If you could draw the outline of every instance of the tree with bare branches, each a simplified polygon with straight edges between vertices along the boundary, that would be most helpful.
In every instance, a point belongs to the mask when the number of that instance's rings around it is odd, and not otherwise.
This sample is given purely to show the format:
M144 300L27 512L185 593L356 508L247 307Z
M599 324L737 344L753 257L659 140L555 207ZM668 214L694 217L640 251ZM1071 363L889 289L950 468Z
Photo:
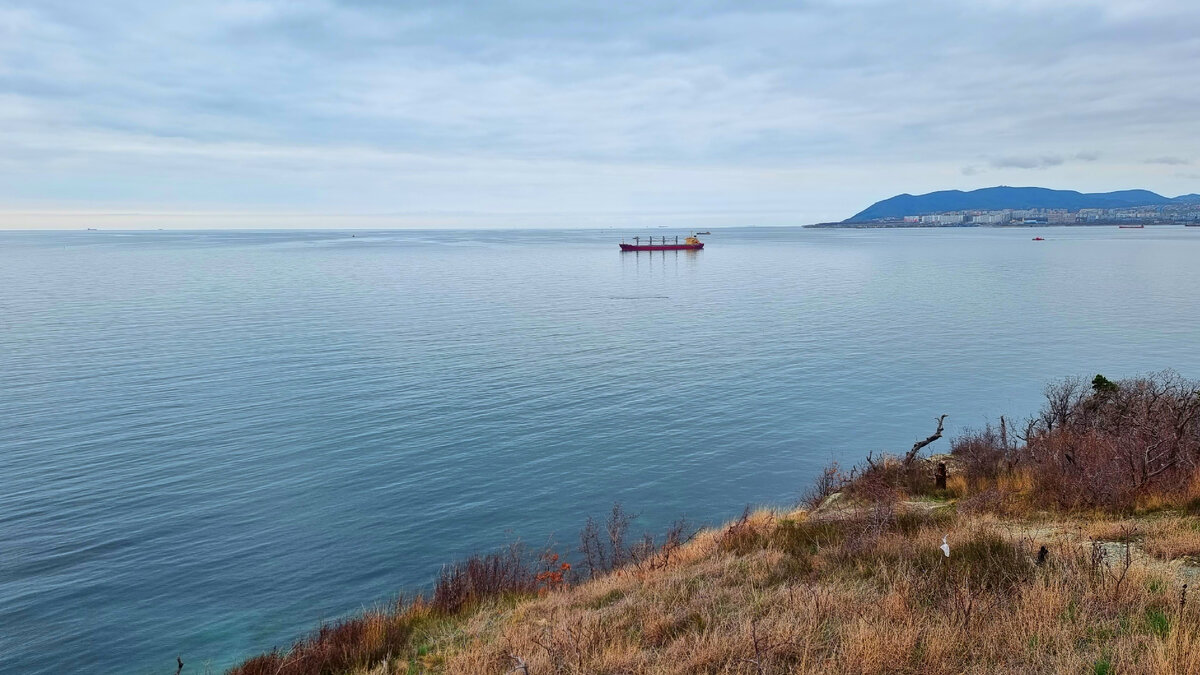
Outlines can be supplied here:
M907 466L911 465L923 448L933 443L941 438L944 430L944 421L948 415L942 414L937 420L937 426L935 433L923 440L916 442L904 457L903 464Z

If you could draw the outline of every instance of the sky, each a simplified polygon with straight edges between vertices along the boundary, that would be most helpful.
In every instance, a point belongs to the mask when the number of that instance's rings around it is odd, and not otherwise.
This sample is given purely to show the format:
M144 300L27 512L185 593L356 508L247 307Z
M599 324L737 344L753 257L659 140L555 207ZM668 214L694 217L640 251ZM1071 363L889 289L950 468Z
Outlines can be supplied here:
M140 1L0 0L0 228L153 227L543 227L791 225L842 219L893 194L1006 185L1033 185L1089 192L1143 187L1170 196L1200 191L1200 3L1193 0L816 0L789 2L393 2L381 0Z

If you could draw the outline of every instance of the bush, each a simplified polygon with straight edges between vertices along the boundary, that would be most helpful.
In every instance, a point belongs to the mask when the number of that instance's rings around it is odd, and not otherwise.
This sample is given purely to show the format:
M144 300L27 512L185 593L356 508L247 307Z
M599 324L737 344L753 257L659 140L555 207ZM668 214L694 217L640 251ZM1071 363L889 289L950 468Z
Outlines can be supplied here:
M1048 402L1040 417L1031 424L1021 456L1035 481L1040 502L1063 507L1087 506L1111 509L1129 509L1152 494L1183 501L1200 465L1200 383L1187 380L1172 372L1167 371L1140 378L1113 382L1099 375L1093 380L1090 393L1074 379L1048 389Z
M373 666L391 654L400 653L409 643L415 621L419 621L424 614L424 607L418 604L404 608L400 602L395 613L374 612L335 624L322 626L316 633L295 643L288 652L276 650L253 658L230 670L229 675L321 675L351 671Z
M819 507L829 496L841 490L849 479L843 474L837 461L825 468L809 490L800 501L812 509Z
M582 557L582 563L591 577L597 577L628 565L634 565L654 560L663 565L677 549L692 538L696 532L685 519L677 519L658 544L653 535L647 532L631 544L626 541L629 527L637 516L626 512L618 501L613 506L603 526L590 515L580 533L580 545L578 550Z
M534 594L538 588L537 573L526 560L521 547L514 545L505 551L484 555L474 555L466 560L443 567L432 596L431 607L446 614L452 614L484 600L508 594Z
M981 430L968 429L951 441L951 455L960 461L970 489L975 490L998 477L1014 458L1016 448L1010 444L1006 423L1002 417L1000 427L995 427L989 423Z
M1200 384L1169 371L1117 382L1098 375L1089 382L1073 377L1047 386L1043 408L1017 432L1002 417L999 425L988 424L981 430L966 430L950 442L953 465L966 485L964 509L976 511L1011 511L1020 505L1065 509L1088 508L1116 511L1170 507L1200 513ZM890 490L911 495L933 495L928 463L914 462L907 465L888 455L881 460L868 459L866 466L854 472L846 491L868 502L878 502Z
M765 547L768 542L760 528L752 521L750 508L747 507L740 518L729 525L721 534L718 540L718 548L723 551L733 553L737 555L745 555Z
M885 454L880 457L869 456L865 465L856 468L844 489L847 494L859 500L872 504L897 501L902 493L912 495L928 495L934 493L935 485L932 465L923 460L915 461L907 465L897 456Z

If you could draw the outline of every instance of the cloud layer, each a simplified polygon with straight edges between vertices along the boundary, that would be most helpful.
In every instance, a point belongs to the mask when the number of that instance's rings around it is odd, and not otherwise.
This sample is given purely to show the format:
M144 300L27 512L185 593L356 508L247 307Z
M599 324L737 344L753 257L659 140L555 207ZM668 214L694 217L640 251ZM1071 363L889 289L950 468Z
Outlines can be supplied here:
M119 0L108 3L9 0L0 6L0 197L0 227L26 224L10 212L116 210L390 214L396 225L462 222L571 224L667 213L718 214L730 224L786 224L840 218L892 193L1028 182L1091 191L1143 186L1171 194L1198 190L1177 168L1197 154L1200 44L1192 35L1200 9L1185 1L906 2L679 3L389 3L323 0L166 3Z

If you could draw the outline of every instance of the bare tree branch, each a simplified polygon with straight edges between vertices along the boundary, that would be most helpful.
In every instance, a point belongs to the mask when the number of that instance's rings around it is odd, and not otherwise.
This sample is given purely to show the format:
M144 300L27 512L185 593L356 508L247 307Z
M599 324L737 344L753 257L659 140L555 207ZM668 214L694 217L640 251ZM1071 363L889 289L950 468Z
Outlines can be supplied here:
M906 455L903 462L906 467L914 461L920 450L942 437L944 421L947 415L943 414L937 419L937 428L934 434L921 441L916 442L913 447Z

